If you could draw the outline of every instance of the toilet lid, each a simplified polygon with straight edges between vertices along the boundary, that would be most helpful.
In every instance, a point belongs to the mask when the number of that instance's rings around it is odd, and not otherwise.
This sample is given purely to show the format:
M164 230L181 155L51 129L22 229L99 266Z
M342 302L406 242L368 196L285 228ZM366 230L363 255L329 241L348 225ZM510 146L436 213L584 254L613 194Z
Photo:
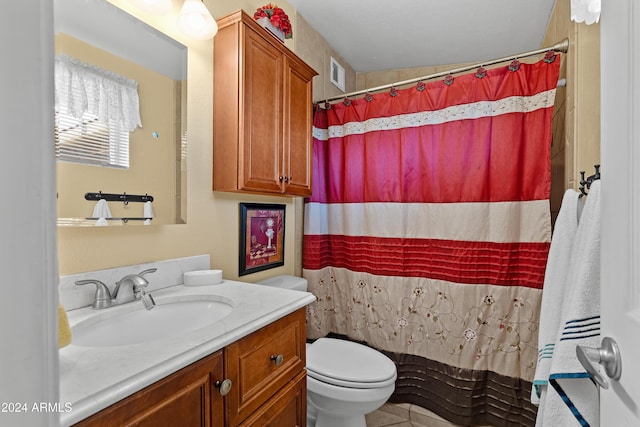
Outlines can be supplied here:
M390 359L378 351L368 347L351 341L329 338L320 338L307 347L307 370L309 375L321 381L347 387L369 388L386 386L394 382L396 378L396 366Z

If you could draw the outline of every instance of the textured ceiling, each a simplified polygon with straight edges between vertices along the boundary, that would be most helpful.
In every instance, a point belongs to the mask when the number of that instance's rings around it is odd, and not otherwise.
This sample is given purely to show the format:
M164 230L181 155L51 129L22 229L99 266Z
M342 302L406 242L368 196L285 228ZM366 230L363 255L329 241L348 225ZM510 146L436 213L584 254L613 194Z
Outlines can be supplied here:
M540 48L556 0L324 0L288 0L305 20L358 72L449 64L480 62Z

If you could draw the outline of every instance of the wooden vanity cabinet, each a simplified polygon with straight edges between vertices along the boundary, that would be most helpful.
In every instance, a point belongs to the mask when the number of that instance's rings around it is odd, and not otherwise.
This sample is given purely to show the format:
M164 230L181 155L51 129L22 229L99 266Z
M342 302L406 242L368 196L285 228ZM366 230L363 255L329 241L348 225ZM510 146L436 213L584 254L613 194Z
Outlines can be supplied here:
M219 29L214 41L213 189L217 191L245 191L254 193L305 196L311 195L312 91L312 79L317 73L242 10L217 20Z
M294 312L159 381L80 422L76 426L147 426L216 427L229 426L258 427L275 426L289 427L306 425L306 372L305 368L306 352L306 329L305 308ZM231 381L231 389L222 397L220 384L227 379Z

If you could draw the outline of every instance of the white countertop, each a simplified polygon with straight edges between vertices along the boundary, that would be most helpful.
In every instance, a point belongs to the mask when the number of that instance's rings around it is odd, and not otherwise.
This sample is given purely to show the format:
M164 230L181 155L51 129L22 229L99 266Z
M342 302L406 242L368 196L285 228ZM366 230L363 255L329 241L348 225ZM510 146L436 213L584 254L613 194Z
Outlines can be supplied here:
M159 305L164 297L187 295L216 295L234 300L234 307L231 313L212 325L181 336L132 345L107 347L82 347L72 344L59 350L60 368L60 405L70 404L71 410L60 414L61 426L69 426L97 412L196 361L257 330L313 302L315 298L311 293L282 289L247 283L225 280L221 284L208 286L188 287L181 285L151 292ZM71 327L103 310L94 310L89 307L67 312ZM131 304L142 304L139 300Z

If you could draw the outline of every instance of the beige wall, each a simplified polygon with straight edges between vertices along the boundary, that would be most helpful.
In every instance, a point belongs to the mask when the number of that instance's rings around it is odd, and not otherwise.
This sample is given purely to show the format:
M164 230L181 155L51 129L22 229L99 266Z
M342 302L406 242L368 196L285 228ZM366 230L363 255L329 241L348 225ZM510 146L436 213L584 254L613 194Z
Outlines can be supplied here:
M552 216L557 216L565 189L579 189L580 171L585 171L587 177L594 173L594 164L600 164L600 31L599 24L589 25L573 23L570 19L570 0L558 0L550 19L543 44L549 45L568 37L570 41L569 51L564 57L560 77L566 77L567 83L566 88L558 88L554 113L552 153L552 187L551 204Z
M61 275L113 267L201 254L210 254L213 267L222 269L226 279L238 279L239 202L282 203L286 205L285 266L241 277L246 281L254 281L277 274L292 274L301 272L302 199L296 198L229 194L212 191L212 141L213 41L195 41L187 39L177 29L176 17L182 2L174 2L174 15L161 17L146 15L122 0L110 1L189 47L187 125L188 133L187 224L118 227L58 228L59 268ZM332 51L304 21L296 16L295 9L284 0L277 3L289 14L294 29L293 38L286 41L286 46L301 52L300 56L323 75L328 56ZM265 1L205 0L206 5L216 19L241 8L252 14ZM321 75L314 82L314 90L325 91ZM302 23L299 30L296 22L299 18Z
M299 13L296 17L296 29L298 36L294 37L295 45L295 51L299 56L320 74L314 78L313 85L313 98L316 102L356 90L356 74L352 67L313 29ZM329 75L331 56L345 68L345 92L343 92L329 80Z

